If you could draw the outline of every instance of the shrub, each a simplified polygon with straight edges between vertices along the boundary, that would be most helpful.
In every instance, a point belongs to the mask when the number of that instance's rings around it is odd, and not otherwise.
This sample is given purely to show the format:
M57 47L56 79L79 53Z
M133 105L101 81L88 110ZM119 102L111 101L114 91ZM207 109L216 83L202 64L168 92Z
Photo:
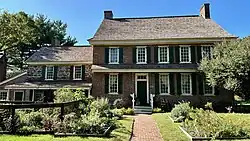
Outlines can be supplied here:
M111 112L113 115L113 116L119 118L117 119L121 119L124 113L124 110L123 109L119 109L115 108L116 109L112 109Z
M130 108L128 108L124 110L124 115L134 115L134 110Z
M93 101L90 105L90 112L95 112L93 113L97 112L100 113L101 116L105 116L107 117L110 111L110 107L108 101L108 99L104 98L97 98L97 99Z
M162 113L163 112L161 108L154 108L152 112L155 113Z
M172 110L171 113L171 117L174 121L179 122L181 122L188 118L189 118L189 114L192 110L192 107L190 107L190 103L188 102L186 103L182 102L184 103L180 103L176 105L175 106Z

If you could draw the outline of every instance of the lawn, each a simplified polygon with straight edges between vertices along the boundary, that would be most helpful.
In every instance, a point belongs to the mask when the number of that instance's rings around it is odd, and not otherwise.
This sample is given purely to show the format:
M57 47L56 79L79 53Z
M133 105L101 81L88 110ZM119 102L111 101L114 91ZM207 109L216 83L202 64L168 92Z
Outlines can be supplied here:
M124 118L124 119L119 121L122 125L122 127L115 130L111 133L111 137L109 138L103 138L89 137L83 138L79 137L75 137L57 138L52 137L54 136L48 135L41 135L23 136L4 135L0 135L0 141L128 141L130 138L132 130L132 126L133 120L132 118Z

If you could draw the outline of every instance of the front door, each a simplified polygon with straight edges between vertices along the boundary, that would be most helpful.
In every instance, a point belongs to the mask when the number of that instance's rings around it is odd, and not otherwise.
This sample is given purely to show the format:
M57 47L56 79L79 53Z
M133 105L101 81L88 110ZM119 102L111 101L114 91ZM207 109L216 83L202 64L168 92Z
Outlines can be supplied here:
M147 81L137 81L137 95L140 107L141 106L146 106L147 104Z

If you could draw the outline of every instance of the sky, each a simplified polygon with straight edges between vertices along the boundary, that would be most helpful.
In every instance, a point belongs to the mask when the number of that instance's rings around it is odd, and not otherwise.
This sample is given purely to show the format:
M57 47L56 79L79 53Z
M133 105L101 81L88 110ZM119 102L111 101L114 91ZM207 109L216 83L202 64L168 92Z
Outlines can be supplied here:
M103 19L103 10L112 10L115 17L136 17L159 16L189 15L195 15L199 14L199 11L202 4L209 2L210 4L211 15L212 19L230 33L240 37L244 37L250 35L250 0L180 0L0 0L0 9L8 10L10 12L16 12L23 11L29 14L45 14L49 18L55 20L61 20L69 26L67 30L68 34L76 38L78 42L77 45L82 45L89 44L87 40L92 37L98 28L100 24Z

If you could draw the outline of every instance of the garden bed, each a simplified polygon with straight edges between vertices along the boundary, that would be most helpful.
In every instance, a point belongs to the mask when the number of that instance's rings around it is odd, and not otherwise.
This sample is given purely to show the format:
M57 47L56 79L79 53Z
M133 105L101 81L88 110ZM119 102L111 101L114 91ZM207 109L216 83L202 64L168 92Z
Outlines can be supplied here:
M14 134L18 135L28 135L37 134L46 135L44 134L54 135L54 131L39 130L35 131L27 132L17 132ZM9 134L9 135L13 134L12 132L8 131L0 131L0 134Z

